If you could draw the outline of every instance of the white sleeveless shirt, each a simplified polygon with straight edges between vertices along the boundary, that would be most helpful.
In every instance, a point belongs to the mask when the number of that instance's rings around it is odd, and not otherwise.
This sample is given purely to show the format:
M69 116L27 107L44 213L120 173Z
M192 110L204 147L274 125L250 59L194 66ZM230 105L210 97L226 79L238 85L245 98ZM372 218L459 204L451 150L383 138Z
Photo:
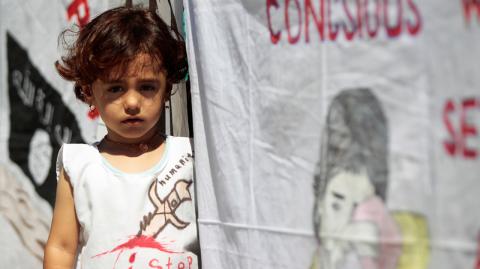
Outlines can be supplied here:
M94 145L78 144L64 144L59 153L57 163L57 175L62 167L71 180L76 213L80 226L80 231L77 263L76 268L92 269L119 268L191 269L198 268L198 259L199 247L197 233L193 179L193 155L189 138L175 137L168 136L164 156L153 168L141 173L125 173L111 166Z

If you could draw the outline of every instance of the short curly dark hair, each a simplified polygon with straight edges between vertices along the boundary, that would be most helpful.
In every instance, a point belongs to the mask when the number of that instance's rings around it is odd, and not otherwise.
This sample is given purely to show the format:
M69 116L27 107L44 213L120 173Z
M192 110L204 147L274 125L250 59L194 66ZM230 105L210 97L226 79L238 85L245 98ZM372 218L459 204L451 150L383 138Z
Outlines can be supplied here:
M67 80L75 82L74 90L77 98L85 102L85 96L82 90L82 86L89 86L98 78L105 80L112 77L112 70L116 70L114 75L118 78L125 73L130 62L140 54L148 54L156 66L166 71L168 85L180 82L187 75L188 67L184 40L178 32L166 24L156 13L141 7L118 7L102 13L78 31L68 29L61 33L59 39L62 40L67 52L65 56L61 57L61 61L56 61L55 66L60 75ZM76 38L72 44L68 44L67 40L68 34L73 34ZM172 87L167 87L169 92Z

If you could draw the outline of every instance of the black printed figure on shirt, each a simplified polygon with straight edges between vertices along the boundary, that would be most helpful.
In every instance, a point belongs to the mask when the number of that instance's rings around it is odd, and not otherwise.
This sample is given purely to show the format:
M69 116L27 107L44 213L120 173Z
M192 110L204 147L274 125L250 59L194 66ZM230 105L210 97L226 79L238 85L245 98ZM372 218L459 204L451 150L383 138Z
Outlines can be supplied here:
M189 223L180 220L175 213L176 210L183 202L192 200L189 188L193 181L188 181L183 179L176 182L173 188L167 196L163 199L159 198L157 191L158 181L156 178L151 185L149 191L149 198L155 208L153 211L144 216L144 217L140 224L140 231L138 232L138 236L144 236L155 237L170 223L178 229L183 229L188 226Z

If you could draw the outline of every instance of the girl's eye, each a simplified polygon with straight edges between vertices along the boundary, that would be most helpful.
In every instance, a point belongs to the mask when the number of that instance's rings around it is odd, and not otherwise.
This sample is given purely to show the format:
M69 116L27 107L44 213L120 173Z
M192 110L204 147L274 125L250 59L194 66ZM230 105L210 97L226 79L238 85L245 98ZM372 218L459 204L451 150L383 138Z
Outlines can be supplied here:
M156 89L157 88L153 85L143 85L140 87L142 91L155 91Z
M108 92L113 93L117 93L122 91L123 90L122 87L118 86L114 86L109 88L108 87Z

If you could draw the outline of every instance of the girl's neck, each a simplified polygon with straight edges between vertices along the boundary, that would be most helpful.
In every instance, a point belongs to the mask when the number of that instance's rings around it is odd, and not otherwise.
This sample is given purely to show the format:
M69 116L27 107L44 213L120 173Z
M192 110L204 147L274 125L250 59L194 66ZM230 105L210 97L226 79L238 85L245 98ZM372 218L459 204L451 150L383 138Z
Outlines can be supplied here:
M117 155L118 154L132 156L137 156L142 154L148 152L152 151L159 147L166 139L166 135L162 133L156 128L152 132L139 139L129 140L131 139L120 139L114 135L108 133L100 142L100 146L103 152L107 152L111 154Z
M142 173L149 170L160 162L166 153L167 143L168 143L165 135L159 132L151 138L151 140L142 142L148 147L142 147L141 143L126 143L108 140L108 136L102 140L97 147L100 153L109 165L124 173L130 174L131 173Z

